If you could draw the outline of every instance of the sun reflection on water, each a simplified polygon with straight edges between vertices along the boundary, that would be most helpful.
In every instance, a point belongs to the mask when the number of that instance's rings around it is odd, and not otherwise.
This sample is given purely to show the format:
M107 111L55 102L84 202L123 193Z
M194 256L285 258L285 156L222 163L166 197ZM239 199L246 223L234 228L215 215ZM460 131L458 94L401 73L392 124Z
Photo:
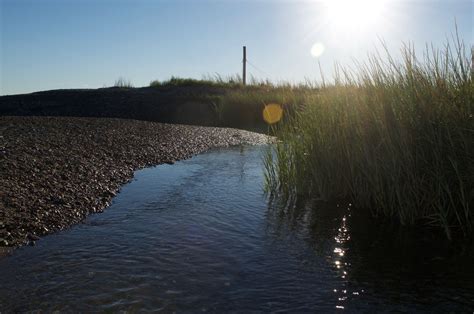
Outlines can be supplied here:
M351 264L346 261L346 253L348 249L348 242L351 238L348 223L348 218L351 217L351 212L352 204L349 204L347 208L347 213L342 217L336 236L334 237L335 243L332 259L338 275L342 280L340 289L333 289L333 291L336 295L337 299L336 309L345 309L345 304L349 297L359 296L362 291L354 291L350 292L348 285L349 285L348 276Z

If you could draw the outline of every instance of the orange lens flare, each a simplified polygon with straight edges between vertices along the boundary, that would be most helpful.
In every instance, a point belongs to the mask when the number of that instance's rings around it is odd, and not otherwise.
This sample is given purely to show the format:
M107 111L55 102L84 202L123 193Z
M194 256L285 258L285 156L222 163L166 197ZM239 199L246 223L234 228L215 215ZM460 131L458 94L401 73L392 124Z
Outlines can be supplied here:
M267 104L269 105L265 105L265 107L263 110L263 118L266 123L271 124L278 123L276 122L280 121L283 115L283 110L280 105L276 104Z

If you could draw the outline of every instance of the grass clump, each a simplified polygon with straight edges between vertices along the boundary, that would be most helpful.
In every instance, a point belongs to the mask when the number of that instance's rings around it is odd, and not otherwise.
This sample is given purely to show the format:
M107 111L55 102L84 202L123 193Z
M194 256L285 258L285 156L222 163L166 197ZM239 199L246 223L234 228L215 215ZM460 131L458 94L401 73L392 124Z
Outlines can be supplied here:
M180 95L187 97L192 96L194 101L208 104L212 109L215 116L214 125L219 126L242 128L266 133L269 129L262 117L262 113L265 106L270 103L275 103L281 105L286 111L285 117L289 115L292 108L298 107L288 104L300 104L304 94L311 89L307 86L294 86L287 83L283 83L276 85L268 80L259 80L251 78L249 84L244 86L241 82L241 78L237 75L224 78L219 75L207 76L200 80L189 78L182 78L174 77L165 81L159 81L157 80L150 82L150 87L162 88L186 88L180 91ZM197 87L187 89L186 87Z
M267 154L265 162L267 187L270 192L287 200L310 196L325 199L350 198L357 207L371 209L374 215L396 220L405 225L427 224L442 229L449 239L455 235L472 236L474 220L472 209L474 197L474 90L471 57L460 39L447 44L444 50L427 49L421 61L416 55L413 46L402 47L402 61L397 61L387 52L386 57L376 54L363 64L357 64L355 71L338 67L335 82L299 96L303 106L275 131L281 141Z
M162 81L156 80L151 81L149 85L151 87L194 87L198 86L203 87L211 87L232 88L241 87L241 78L237 75L231 76L224 78L217 74L213 76L206 76L199 80L191 78L184 78L176 77L172 76L169 80Z
M215 109L217 113L219 121L224 125L234 127L245 127L247 128L256 127L252 130L268 131L268 126L263 119L263 111L266 105L271 104L276 104L282 107L285 113L284 118L290 117L314 94L314 90L307 88L297 88L290 85L274 86L263 82L255 85L250 85L243 89L239 89L231 90L220 96L215 101Z
M114 87L123 88L132 88L134 87L130 80L126 79L122 77L121 77L117 79L114 84Z

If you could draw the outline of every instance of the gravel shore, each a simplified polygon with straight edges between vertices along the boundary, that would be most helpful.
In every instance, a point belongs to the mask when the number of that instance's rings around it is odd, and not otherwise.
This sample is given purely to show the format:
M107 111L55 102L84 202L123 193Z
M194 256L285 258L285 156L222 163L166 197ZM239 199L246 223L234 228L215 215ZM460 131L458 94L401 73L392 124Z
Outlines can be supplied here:
M32 245L42 236L65 228L81 221L89 214L102 211L119 190L120 186L131 179L135 170L148 166L172 162L190 157L213 147L224 147L234 145L251 145L268 143L268 136L236 129L163 124L159 123L131 120L96 118L39 117L0 117L0 247L12 247L28 244Z

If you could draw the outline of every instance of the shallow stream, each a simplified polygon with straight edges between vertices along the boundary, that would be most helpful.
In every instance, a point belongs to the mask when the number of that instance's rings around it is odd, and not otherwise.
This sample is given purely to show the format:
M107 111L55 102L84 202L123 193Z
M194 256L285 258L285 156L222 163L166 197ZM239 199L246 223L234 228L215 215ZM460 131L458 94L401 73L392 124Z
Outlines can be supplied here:
M0 261L0 312L43 310L77 311L160 310L167 312L247 312L252 311L331 312L339 310L370 312L388 311L427 312L472 311L474 306L474 274L472 259L455 256L441 244L418 238L415 234L391 230L355 213L350 204L334 204L314 203L302 205L315 207L311 215L297 208L290 212L283 211L276 205L271 205L263 192L262 146L215 150L172 165L164 165L137 171L134 180L125 186L104 213L93 215L70 229L44 238L34 247L22 247Z

